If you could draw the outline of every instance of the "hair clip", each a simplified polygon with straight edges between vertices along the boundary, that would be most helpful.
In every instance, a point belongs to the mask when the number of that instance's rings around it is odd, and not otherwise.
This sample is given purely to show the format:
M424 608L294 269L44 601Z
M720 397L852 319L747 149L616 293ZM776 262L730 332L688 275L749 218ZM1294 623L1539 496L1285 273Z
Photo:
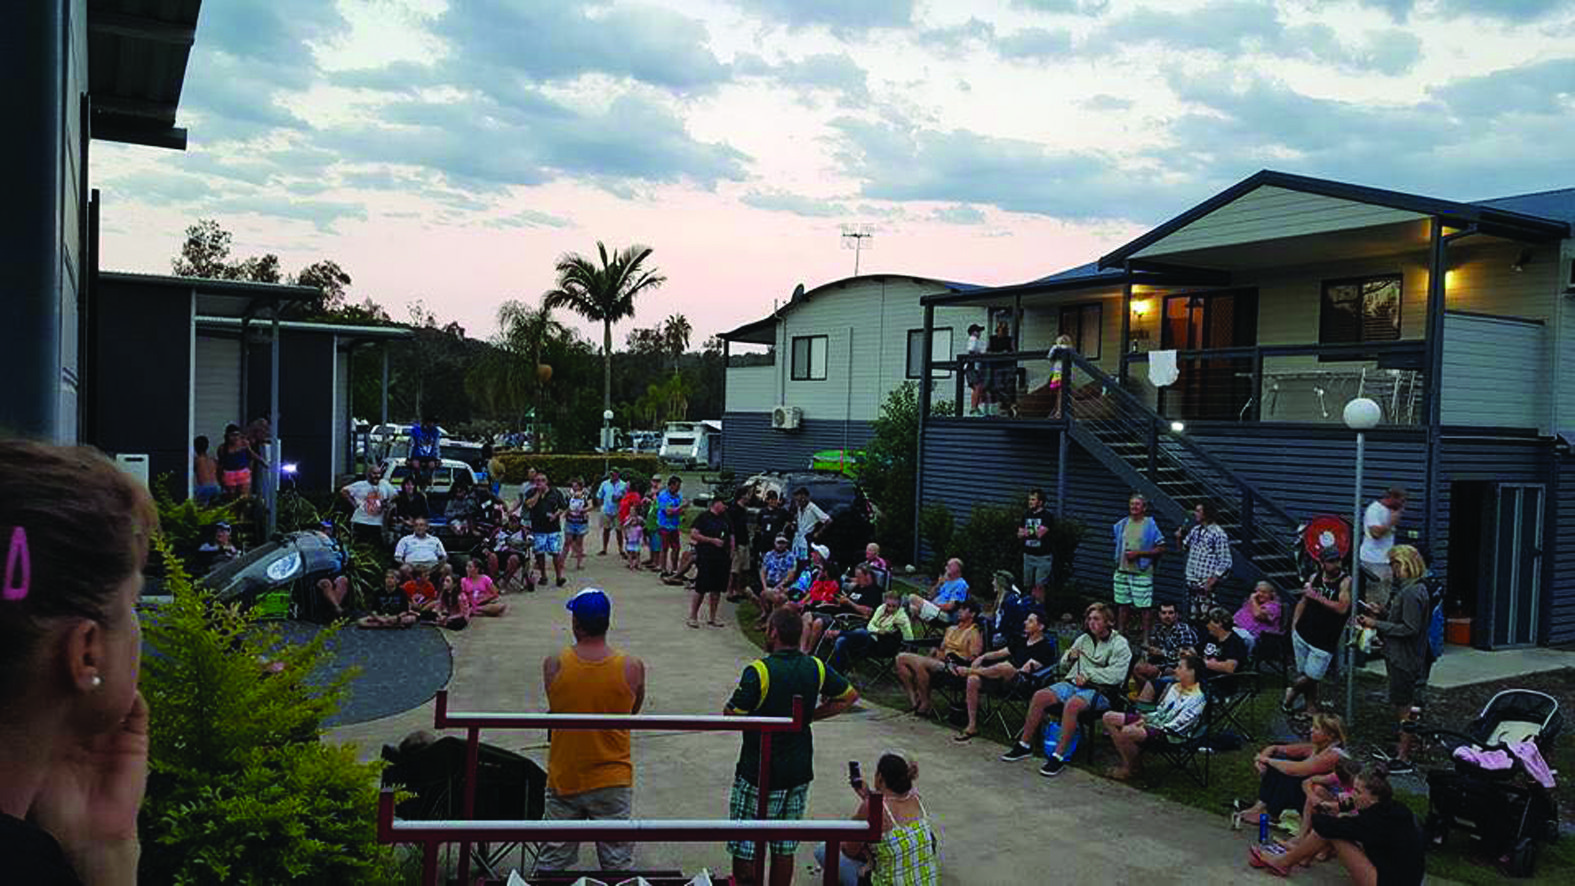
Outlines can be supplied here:
M25 527L17 526L12 531L8 552L6 558L3 584L0 584L0 599L7 601L20 601L27 597L30 587L30 557L27 537Z

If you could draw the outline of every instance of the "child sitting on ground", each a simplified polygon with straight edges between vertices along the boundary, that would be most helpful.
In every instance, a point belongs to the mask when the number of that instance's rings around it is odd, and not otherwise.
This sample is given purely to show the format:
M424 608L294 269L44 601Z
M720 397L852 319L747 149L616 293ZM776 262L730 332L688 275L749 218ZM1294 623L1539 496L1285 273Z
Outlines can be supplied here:
M399 571L392 569L386 571L384 585L375 602L377 611L364 617L357 622L359 627L371 629L390 628L405 628L414 624L418 619L417 613L410 608L408 601L401 587L401 577Z
M410 610L416 613L419 620L436 620L438 614L437 593L428 576L427 567L407 567L410 571L410 577L402 586Z
M442 584L438 595L437 622L441 627L456 630L463 629L468 625L472 612L468 597L452 574L445 574L441 580Z

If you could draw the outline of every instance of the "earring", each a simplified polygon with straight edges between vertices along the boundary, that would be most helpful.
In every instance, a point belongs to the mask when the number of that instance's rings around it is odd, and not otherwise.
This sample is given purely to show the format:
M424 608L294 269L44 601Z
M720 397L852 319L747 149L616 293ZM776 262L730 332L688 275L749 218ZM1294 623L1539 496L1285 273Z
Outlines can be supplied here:
M100 688L102 684L102 679L99 675L95 674L90 677L90 686L94 689Z

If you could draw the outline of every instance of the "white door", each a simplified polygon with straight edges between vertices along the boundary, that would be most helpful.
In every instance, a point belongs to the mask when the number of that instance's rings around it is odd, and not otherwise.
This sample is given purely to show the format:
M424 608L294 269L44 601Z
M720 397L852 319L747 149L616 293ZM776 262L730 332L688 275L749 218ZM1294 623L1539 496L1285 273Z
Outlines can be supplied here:
M230 423L244 425L240 400L240 374L241 344L239 339L211 337L199 334L196 339L195 381L193 396L193 426L196 434L208 436L212 453L222 441L225 426Z

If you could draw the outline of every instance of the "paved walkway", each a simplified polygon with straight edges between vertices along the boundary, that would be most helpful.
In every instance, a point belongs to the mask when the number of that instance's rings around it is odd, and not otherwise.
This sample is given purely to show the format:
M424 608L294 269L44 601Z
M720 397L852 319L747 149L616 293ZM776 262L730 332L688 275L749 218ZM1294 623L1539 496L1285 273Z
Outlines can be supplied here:
M981 740L960 748L950 741L951 731L877 707L862 708L815 726L817 780L810 794L809 816L825 818L849 817L857 801L845 782L846 760L859 759L868 774L882 750L902 749L920 762L918 788L941 832L946 884L996 884L1054 881L1266 883L1268 878L1245 865L1247 836L1227 829L1224 815L1209 815L1073 769L1053 780L1036 775L1037 763L999 763L1000 746ZM511 613L450 635L456 655L450 705L457 711L545 711L540 660L571 640L563 601L580 586L597 583L614 597L611 642L645 659L649 670L647 713L719 713L743 667L759 653L737 628L730 604L723 603L724 629L685 627L687 592L660 584L650 573L631 574L613 558L591 555L584 573L571 573L569 587L510 597ZM636 772L635 815L653 818L724 818L739 739L735 734L634 733ZM336 729L331 738L358 743L363 758L376 757L382 743L396 741L409 731L433 726L431 702L407 713ZM644 866L727 871L730 863L721 845L644 845L638 858ZM509 731L483 734L483 740L531 755L546 764L545 735ZM1312 883L1341 882L1337 871L1326 865L1297 879ZM809 847L800 848L800 865L812 861ZM595 865L587 846L581 863Z

